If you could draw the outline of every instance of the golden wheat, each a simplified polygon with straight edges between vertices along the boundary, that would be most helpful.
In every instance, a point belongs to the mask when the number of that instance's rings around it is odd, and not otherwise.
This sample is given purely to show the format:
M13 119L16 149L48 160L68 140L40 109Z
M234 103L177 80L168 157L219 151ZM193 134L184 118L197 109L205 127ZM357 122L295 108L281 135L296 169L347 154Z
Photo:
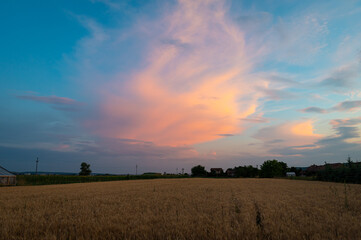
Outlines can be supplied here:
M354 239L361 239L361 185L348 185L333 183L271 179L159 179L155 180L144 180L41 186L0 188L0 239L147 239Z

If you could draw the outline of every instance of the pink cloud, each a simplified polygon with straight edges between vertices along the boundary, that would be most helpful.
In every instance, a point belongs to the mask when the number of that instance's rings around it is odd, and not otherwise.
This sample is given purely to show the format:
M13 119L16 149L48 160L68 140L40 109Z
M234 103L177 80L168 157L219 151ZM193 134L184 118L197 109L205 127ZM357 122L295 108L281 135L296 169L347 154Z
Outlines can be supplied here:
M99 119L86 121L86 125L99 135L107 137L135 139L152 142L161 145L169 145L176 146L192 144L214 140L230 134L236 134L241 132L243 128L239 119L244 119L256 112L259 98L265 94L261 91L254 91L257 87L265 87L269 86L263 81L253 81L248 76L252 63L246 53L243 33L225 14L226 10L220 1L180 1L176 9L168 15L163 18L161 24L163 28L154 33L152 44L147 56L145 67L130 75L124 81L124 76L115 78L109 83L101 88Z

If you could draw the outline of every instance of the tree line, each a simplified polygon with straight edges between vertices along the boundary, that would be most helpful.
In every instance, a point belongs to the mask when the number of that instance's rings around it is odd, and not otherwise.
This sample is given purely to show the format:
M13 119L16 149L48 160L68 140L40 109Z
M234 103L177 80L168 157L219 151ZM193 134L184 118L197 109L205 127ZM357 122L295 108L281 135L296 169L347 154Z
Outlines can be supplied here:
M258 177L262 178L285 177L287 172L294 172L296 176L305 175L311 177L315 180L351 183L361 183L361 162L353 162L349 156L346 163L327 164L320 166L313 165L309 167L304 171L300 168L292 167L288 167L286 163L275 159L265 161L260 167L260 169L251 165L245 166L241 166L230 168L225 172L220 168L211 168L211 171L206 171L204 166L200 165L195 166L191 169L192 177L238 177L251 178ZM84 176L88 176L91 174L90 165L84 162L82 162L79 175Z
M317 180L326 181L338 182L351 183L356 183L360 184L361 182L361 162L353 162L349 156L347 162L347 163L342 164L341 166L336 168L334 167L330 164L325 163L324 168L323 170L315 172L314 174Z
M225 172L218 173L213 171L207 172L204 166L199 165L194 167L191 169L193 177L258 177L262 178L285 177L287 172L294 172L296 176L306 176L314 180L337 182L352 183L361 183L361 162L353 162L349 156L346 163L338 163L330 164L326 163L320 166L313 165L305 169L293 167L288 167L286 163L275 159L266 161L261 165L259 169L250 165L246 166L240 166L229 169Z
M215 176L224 177L260 177L264 178L281 177L286 176L286 172L294 172L298 175L300 175L301 169L293 167L289 168L285 162L279 161L275 159L271 160L267 160L261 165L259 169L250 165L246 166L239 166L232 169L228 169L227 171L231 171L231 174L226 172L219 173L214 171L207 172L204 166L199 165L195 166L191 169L192 176L197 177L217 177Z

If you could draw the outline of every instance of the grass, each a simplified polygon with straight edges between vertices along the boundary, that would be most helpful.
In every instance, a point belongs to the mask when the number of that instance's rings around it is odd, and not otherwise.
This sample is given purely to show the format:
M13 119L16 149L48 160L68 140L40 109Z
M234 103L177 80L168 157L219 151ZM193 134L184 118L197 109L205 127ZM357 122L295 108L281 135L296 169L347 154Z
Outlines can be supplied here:
M0 188L0 239L297 239L361 239L361 185L308 181L291 181L284 179L207 179L191 178L189 179L163 179L128 181L84 183L78 184L38 186L26 186ZM347 207L345 203L345 191L347 187Z
M286 179L297 180L313 181L317 181L317 178L314 176L295 176L291 177L286 177Z
M42 185L60 184L79 183L96 182L113 181L128 180L145 179L168 178L185 178L189 176L183 175L162 175L151 174L147 175L122 175L114 176L110 175L90 176L66 175L17 175L17 186Z

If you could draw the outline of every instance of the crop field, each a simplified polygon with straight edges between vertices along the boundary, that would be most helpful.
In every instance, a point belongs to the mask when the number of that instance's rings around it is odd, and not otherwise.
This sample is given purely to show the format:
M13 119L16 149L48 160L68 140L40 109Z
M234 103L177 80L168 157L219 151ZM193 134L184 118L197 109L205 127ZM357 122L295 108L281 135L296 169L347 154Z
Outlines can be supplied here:
M84 183L60 185L5 187L0 188L0 239L153 239L325 239L361 239L361 185L308 181L297 181L277 179L193 179L163 179Z

